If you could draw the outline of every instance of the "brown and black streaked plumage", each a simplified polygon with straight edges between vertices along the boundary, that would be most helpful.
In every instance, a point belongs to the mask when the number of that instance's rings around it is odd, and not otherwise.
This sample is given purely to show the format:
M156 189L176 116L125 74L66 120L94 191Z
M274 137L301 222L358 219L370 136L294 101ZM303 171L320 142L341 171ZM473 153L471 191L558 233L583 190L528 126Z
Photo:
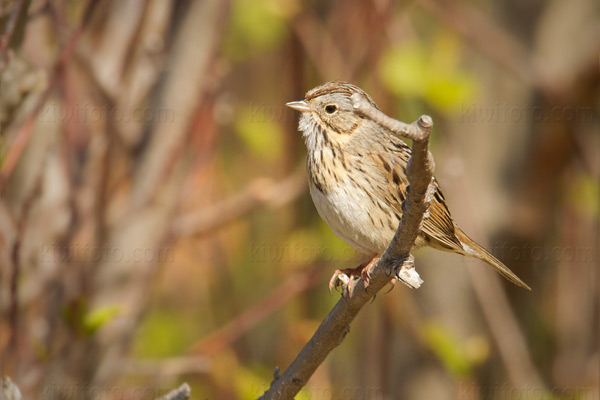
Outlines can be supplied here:
M302 101L287 103L291 107L302 112L299 127L303 134L308 150L307 164L310 192L319 213L337 235L356 249L370 256L380 255L391 241L399 223L402 213L402 202L405 198L407 185L406 168L412 150L401 140L373 121L355 112L350 98L353 93L360 93L376 108L375 102L361 89L349 83L334 81L310 90ZM435 193L415 247L425 246L482 259L491 265L507 279L518 286L530 288L507 267L466 235L454 222L438 183L434 177Z

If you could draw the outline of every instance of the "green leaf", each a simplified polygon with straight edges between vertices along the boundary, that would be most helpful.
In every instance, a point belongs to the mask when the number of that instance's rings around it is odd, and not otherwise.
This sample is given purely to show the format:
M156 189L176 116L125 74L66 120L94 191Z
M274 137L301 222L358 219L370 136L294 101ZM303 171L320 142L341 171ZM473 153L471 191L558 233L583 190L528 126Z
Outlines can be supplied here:
M134 354L140 357L167 357L176 355L187 350L189 346L197 340L198 334L196 331L197 325L197 321L193 319L183 317L180 313L176 313L166 310L155 310L146 317L138 330L136 341L134 341L135 345Z
M83 328L84 332L88 335L92 335L100 328L111 320L116 316L121 313L121 308L117 306L106 306L102 307L99 307L86 313L83 319Z
M422 48L415 43L411 43L402 47L393 48L387 51L382 57L379 68L379 73L387 88L393 93L400 96L413 96L422 97L424 94L424 87L427 77L427 61L426 56Z
M454 113L460 109L462 104L466 104L472 99L475 88L472 80L465 75L460 74L456 74L450 77L439 76L438 78L431 78L426 86L426 91L425 96L432 105L443 111Z
M592 176L582 173L576 175L569 181L568 200L575 210L584 218L589 218L598 219L600 216L599 204L600 206L600 187L597 182Z
M238 365L237 371L235 371L235 378L236 390L238 397L243 400L248 399L248 400L255 399L262 394L265 390L269 388L270 382L264 379L264 376L256 373L249 369Z
M8 144L5 138L6 137L0 136L0 166L2 166L7 153L8 153Z
M441 323L430 322L425 325L420 333L422 338L442 363L447 370L459 379L462 379L471 375L472 366L464 347L456 337L445 327Z
M229 59L240 61L258 51L274 48L284 41L288 31L288 19L295 9L293 1L259 0L233 0L231 8L231 16L229 29L225 41L225 52Z

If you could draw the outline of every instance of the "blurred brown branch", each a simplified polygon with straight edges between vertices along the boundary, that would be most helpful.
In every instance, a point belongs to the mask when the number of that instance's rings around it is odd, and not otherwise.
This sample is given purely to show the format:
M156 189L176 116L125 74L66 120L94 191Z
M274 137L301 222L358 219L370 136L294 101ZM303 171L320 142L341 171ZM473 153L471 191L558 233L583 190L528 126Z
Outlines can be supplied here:
M471 7L459 3L434 0L420 0L416 3L464 38L467 42L484 55L529 85L534 86L540 84L539 80L543 77L538 74L537 64L534 59L524 47L504 30L499 28L488 18Z
M16 134L5 158L0 167L0 193L16 166L32 135L35 123L41 110L56 88L59 84L59 80L64 70L74 54L75 48L92 14L94 7L94 1L90 1L87 5L81 22L70 36L64 48L61 49L58 59L52 70L52 74L49 80L49 85L40 96L36 104L23 122L21 126L17 128ZM4 66L4 49L0 49L0 74ZM2 128L0 125L0 133Z
M539 372L533 362L529 348L512 309L506 293L499 278L485 269L471 265L480 261L465 258L464 262L471 267L467 269L477 300L481 307L485 319L498 348L501 358L510 381L520 388L530 387L546 388ZM463 207L471 208L470 201L473 197L464 176L459 182L461 187L459 192L464 193ZM474 218L461 221L461 224L471 232L477 233L478 228Z
M0 37L0 72L1 74L6 65L7 51L8 47L16 26L18 18L21 13L25 0L16 0L12 10L4 27L4 31Z
M477 299L483 311L484 316L490 328L493 337L497 344L501 357L510 380L519 387L523 388L530 387L545 388L545 384L533 363L527 344L521 331L499 278L488 273L485 269L475 267L467 269L475 291ZM468 263L472 260L464 260Z
M246 186L243 190L216 204L204 208L198 211L179 216L175 221L172 228L172 234L176 237L182 237L196 235L208 232L222 226L243 216L261 206L280 206L294 200L307 189L304 169L299 170L280 181L276 182L269 178L256 179Z
M0 310L15 309L20 313L18 324L0 320L0 362L5 366L5 349L15 349L16 356L7 363L11 370L28 372L27 386L20 386L25 394L52 389L57 397L70 397L76 382L89 382L84 391L112 380L115 376L148 301L147 293L157 266L165 261L159 257L129 257L137 252L154 252L168 245L171 217L177 205L186 168L184 153L193 117L208 79L206 71L214 60L227 10L227 2L214 1L191 3L179 9L178 19L171 18L173 5L167 2L89 2L82 9L82 16L54 57L49 57L50 83L33 102L33 107L6 114L10 133L1 159L0 182L2 193L0 215L1 231L10 233L5 239L0 237L0 282L4 291L6 276L15 281L13 297L20 303L4 305L11 300L7 295L0 299ZM86 330L85 315L101 310L117 309L126 311L113 319L102 335L95 334L98 327ZM118 113L136 110L154 113L157 109L177 111L174 118L137 118L134 122ZM118 140L118 132L127 122L141 133L135 151ZM128 31L118 42L129 51L115 52L115 42L109 34L117 18ZM43 362L28 356L26 343L36 342L46 357ZM90 109L100 110L108 102L117 113L102 113L93 122L88 118ZM29 323L42 319L47 327L33 339ZM153 62L148 55L162 55L171 50L176 55L163 62ZM99 252L101 248L115 250L124 257ZM30 318L22 318L24 309L33 309ZM169 37L166 33L170 22L174 24ZM12 337L17 338L20 346L12 346ZM128 5L132 14L121 12ZM77 397L90 397L89 393L80 393ZM138 16L132 25L131 14ZM37 18L50 18L43 13Z
M182 356L178 357L173 357L165 359L136 359L127 361L121 369L122 372L133 375L148 375L154 377L168 377L189 374L196 374L207 373L210 371L211 361L208 357L200 356Z
M392 274L410 287L419 287L422 282L414 269L413 259L410 253L420 229L420 225L429 205L429 189L433 174L434 164L428 149L432 121L430 117L424 116L410 125L390 118L377 110L359 95L355 95L352 100L357 111L386 127L395 134L413 139L413 150L407 171L410 187L399 226L392 241L372 270L368 288L363 280L350 281L344 289L345 294L326 317L312 337L281 377L276 375L270 387L260 398L265 399L292 399L308 381L318 367L332 350L341 343L348 332L350 324L364 305L369 301L385 286L389 283Z
M227 346L265 318L281 308L288 302L299 294L309 289L322 281L323 275L321 265L314 268L294 274L288 278L285 282L275 289L261 300L248 308L220 328L203 338L192 347L191 353L209 356L213 356Z
M350 71L349 64L331 36L315 16L311 14L307 14L301 18L296 19L292 21L292 27L296 36L313 64L324 79L334 76L347 77ZM319 36L320 40L316 41L312 40L313 35Z

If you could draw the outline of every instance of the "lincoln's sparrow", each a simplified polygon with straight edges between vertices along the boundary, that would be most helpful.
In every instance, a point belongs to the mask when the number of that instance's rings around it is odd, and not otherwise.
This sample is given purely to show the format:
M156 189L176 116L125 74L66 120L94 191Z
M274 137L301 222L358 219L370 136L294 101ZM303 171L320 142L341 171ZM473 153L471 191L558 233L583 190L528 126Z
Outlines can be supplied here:
M406 166L411 154L411 148L377 123L355 112L351 98L353 93L360 93L376 108L374 101L360 88L344 82L333 81L308 91L304 100L287 103L288 106L302 113L298 127L303 134L308 150L307 166L311 196L320 215L338 236L359 251L373 257L382 254L391 241L399 224L402 212L402 202L405 198L407 185ZM435 192L415 247L427 246L442 250L482 259L491 265L508 280L517 285L529 289L527 285L507 267L466 235L454 222L438 183L434 178Z

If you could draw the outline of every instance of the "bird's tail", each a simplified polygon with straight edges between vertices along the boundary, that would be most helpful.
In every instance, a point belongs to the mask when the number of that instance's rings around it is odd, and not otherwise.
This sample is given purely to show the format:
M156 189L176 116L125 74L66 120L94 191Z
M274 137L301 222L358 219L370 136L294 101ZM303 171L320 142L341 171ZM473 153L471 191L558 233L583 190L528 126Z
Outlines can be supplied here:
M529 290L532 289L525 283L513 272L505 265L486 250L471 239L460 229L457 226L456 231L456 237L460 240L463 245L466 255L478 258L485 261L493 267L505 278L514 284Z

